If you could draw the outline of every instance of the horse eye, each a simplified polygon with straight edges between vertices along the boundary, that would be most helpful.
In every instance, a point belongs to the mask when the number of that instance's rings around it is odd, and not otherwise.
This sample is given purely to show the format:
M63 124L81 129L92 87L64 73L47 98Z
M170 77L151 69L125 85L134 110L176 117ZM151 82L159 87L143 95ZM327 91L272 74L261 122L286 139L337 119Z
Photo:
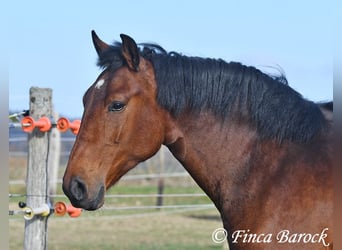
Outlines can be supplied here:
M124 109L125 105L124 103L117 101L115 101L109 105L108 110L110 112L115 112L122 111Z

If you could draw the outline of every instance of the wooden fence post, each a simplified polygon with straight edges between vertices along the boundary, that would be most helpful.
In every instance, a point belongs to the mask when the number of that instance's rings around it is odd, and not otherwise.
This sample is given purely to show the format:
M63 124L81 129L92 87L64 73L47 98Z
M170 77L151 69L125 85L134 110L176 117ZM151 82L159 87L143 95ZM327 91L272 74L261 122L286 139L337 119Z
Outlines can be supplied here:
M164 146L161 146L160 150L159 151L159 174L160 174L158 181L158 192L157 203L156 205L160 208L156 209L159 210L162 205L163 207L163 202L164 184L164 178L160 175L163 174L164 173L165 163Z
M49 204L48 191L48 166L49 144L49 132L40 132L36 127L28 136L28 143L29 147L28 152L28 161L26 181L27 194L26 205L32 208L38 208L45 204ZM24 247L25 250L47 250L47 223L48 217L35 216L30 220L25 220ZM30 116L36 120L44 116L49 117L52 115L52 90L47 88L40 88L32 87L30 90Z
M61 143L60 132L56 127L55 127L51 129L49 141L48 170L49 175L47 176L48 180L48 195L53 196L51 195L56 195L57 189L58 172L60 160ZM53 112L53 117L54 121L58 121L58 114L57 112ZM50 197L50 202L54 202L54 199Z

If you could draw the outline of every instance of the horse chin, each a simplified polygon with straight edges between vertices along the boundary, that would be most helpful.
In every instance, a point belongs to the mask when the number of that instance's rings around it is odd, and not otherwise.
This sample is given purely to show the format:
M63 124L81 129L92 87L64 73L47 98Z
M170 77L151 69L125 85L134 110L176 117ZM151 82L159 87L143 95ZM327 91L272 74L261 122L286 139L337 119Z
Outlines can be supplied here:
M96 210L100 208L104 205L104 198L100 199L102 200L95 200L90 202L86 204L84 204L83 209L90 211L92 211Z
M85 204L82 208L89 211L93 211L98 209L102 207L104 203L104 200L103 200L99 203L93 203Z

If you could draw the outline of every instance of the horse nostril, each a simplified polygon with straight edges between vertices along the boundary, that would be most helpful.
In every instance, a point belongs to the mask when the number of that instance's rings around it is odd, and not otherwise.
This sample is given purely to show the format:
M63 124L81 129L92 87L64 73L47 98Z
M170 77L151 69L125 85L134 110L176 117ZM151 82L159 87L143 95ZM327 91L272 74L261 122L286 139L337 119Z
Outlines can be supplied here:
M87 189L86 186L82 180L77 177L73 179L72 180L70 186L70 190L71 194L75 200L80 201L86 198Z

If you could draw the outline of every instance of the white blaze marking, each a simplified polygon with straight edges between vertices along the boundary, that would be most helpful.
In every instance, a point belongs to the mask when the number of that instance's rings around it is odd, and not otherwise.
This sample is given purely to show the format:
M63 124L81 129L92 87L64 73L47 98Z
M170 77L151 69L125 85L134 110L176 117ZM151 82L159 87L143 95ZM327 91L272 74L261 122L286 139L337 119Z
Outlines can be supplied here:
M100 89L103 85L105 82L105 80L103 79L101 79L96 83L95 88Z

